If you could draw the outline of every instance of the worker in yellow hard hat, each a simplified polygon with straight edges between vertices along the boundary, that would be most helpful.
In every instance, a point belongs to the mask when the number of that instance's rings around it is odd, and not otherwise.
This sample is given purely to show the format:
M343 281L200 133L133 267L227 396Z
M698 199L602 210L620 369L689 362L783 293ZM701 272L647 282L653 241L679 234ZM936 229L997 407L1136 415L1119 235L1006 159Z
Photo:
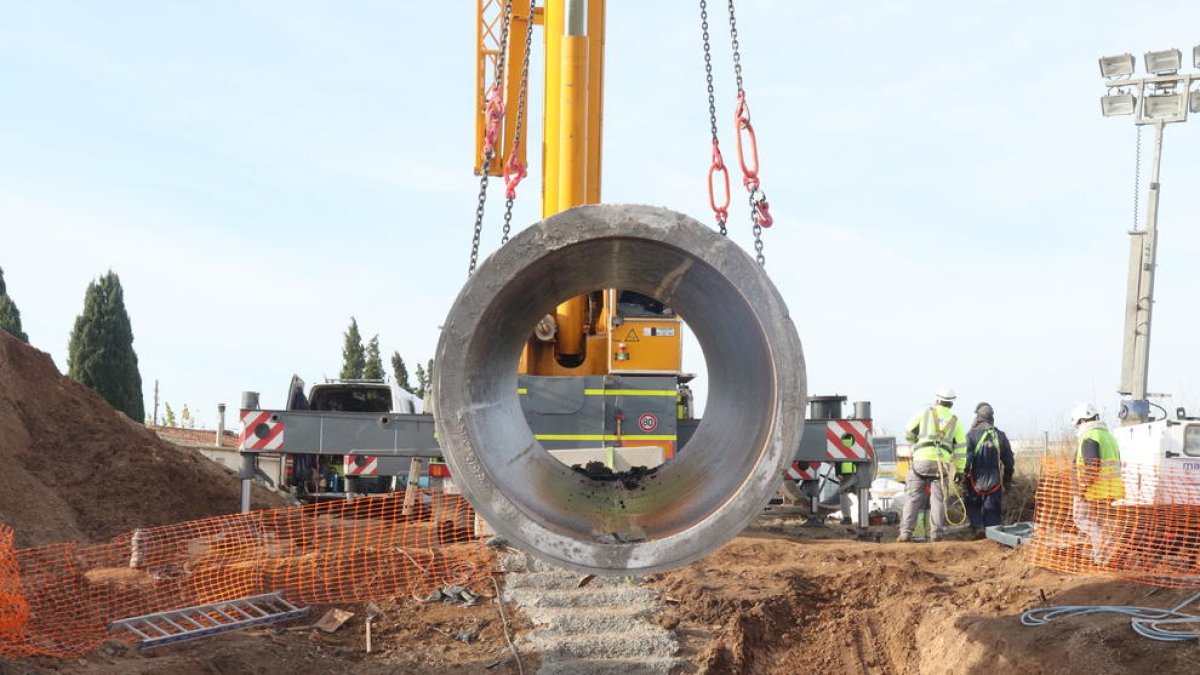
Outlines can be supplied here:
M1093 561L1101 567L1107 564L1113 552L1110 524L1112 503L1125 497L1124 483L1121 473L1121 459L1117 441L1100 418L1099 411L1090 403L1081 403L1072 410L1071 417L1079 440L1075 456L1077 492L1074 496L1072 514L1077 527L1092 543Z
M934 405L917 413L905 427L906 438L913 446L912 460L906 482L906 499L897 542L910 542L919 514L928 506L930 510L930 541L937 542L943 538L946 526L946 495L956 471L956 458L961 453L965 465L966 439L965 427L951 409L957 396L952 388L942 388L935 393Z

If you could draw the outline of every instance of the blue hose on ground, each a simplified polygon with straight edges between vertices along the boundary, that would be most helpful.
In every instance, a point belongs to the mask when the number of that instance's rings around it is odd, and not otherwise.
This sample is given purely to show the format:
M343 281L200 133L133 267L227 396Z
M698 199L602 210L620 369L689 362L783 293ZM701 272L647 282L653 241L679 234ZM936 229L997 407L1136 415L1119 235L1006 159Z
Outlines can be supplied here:
M1131 617L1131 625L1134 631L1145 637L1162 641L1184 641L1200 639L1200 615L1184 613L1182 610L1200 598L1199 592L1172 609L1165 609L1133 606L1071 605L1037 608L1026 611L1021 616L1021 624L1029 626L1040 626L1058 618L1082 616L1101 613L1115 613ZM1170 626L1183 626L1188 624L1192 625L1192 630L1173 630L1165 627Z

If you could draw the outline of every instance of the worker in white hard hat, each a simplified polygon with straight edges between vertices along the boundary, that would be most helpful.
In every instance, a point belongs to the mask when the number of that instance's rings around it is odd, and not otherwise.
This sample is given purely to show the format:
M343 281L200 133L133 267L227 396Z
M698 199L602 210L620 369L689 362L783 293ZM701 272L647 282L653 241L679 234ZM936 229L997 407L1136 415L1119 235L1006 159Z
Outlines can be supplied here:
M961 452L965 465L966 437L965 426L951 410L957 397L953 388L941 388L934 394L934 405L917 413L905 427L906 438L913 448L912 460L906 482L906 497L898 542L910 542L919 514L928 506L930 510L930 541L937 542L943 538L946 526L946 497L956 470L955 457Z
M1078 529L1092 542L1093 560L1099 566L1107 565L1113 551L1108 524L1113 502L1125 497L1124 483L1121 474L1121 459L1117 441L1100 418L1099 411L1090 403L1082 403L1074 406L1070 417L1075 426L1078 443L1075 457L1077 490L1073 500L1073 518Z

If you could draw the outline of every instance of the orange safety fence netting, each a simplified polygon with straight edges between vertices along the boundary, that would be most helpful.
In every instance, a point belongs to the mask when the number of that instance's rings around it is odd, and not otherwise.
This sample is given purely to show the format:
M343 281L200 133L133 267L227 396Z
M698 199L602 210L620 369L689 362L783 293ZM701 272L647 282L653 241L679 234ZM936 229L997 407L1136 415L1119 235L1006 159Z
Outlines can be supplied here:
M1121 464L1119 470L1119 492L1117 498L1084 499L1080 471L1072 459L1052 457L1043 461L1036 494L1035 530L1029 546L1032 561L1039 566L1066 573L1103 576L1172 588L1200 587L1200 463L1170 466ZM1094 481L1094 476L1082 475L1084 481Z
M294 604L361 602L397 596L427 597L446 584L469 585L485 580L491 572L491 553L474 532L474 512L463 497L429 490L413 490L408 500L400 493L210 518L138 530L95 545L64 543L13 550L13 530L0 525L0 656L45 655L70 658L87 653L115 635L108 632L108 623L123 618L277 592Z

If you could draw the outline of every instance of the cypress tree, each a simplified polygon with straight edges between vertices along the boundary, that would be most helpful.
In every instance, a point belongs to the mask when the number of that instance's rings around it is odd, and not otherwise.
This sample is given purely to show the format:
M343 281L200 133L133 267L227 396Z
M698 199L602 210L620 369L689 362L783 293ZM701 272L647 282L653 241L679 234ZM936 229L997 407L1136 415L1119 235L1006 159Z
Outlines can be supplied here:
M381 358L378 335L374 335L368 343L366 349L363 377L367 379L381 380L385 378L385 373Z
M133 346L133 337L130 320L124 304L122 287L118 276L110 270L107 274L89 284L85 296L83 311L76 319L70 339L68 353L68 376L97 392L115 408L135 420L143 420L145 415L138 361Z
M9 333L21 341L28 343L28 336L23 332L21 324L20 313L16 305L7 294L2 269L0 269L0 329Z
M409 379L409 375L405 364L400 354L396 350L391 357L391 364L395 380L401 388L411 392L412 388Z
M366 357L360 332L355 318L351 316L351 323L348 330L344 333L343 364L340 374L340 379L359 379L363 377L366 364Z
M425 369L422 364L418 363L416 369L415 375L417 383L416 389L412 392L419 398L424 399L428 381Z

